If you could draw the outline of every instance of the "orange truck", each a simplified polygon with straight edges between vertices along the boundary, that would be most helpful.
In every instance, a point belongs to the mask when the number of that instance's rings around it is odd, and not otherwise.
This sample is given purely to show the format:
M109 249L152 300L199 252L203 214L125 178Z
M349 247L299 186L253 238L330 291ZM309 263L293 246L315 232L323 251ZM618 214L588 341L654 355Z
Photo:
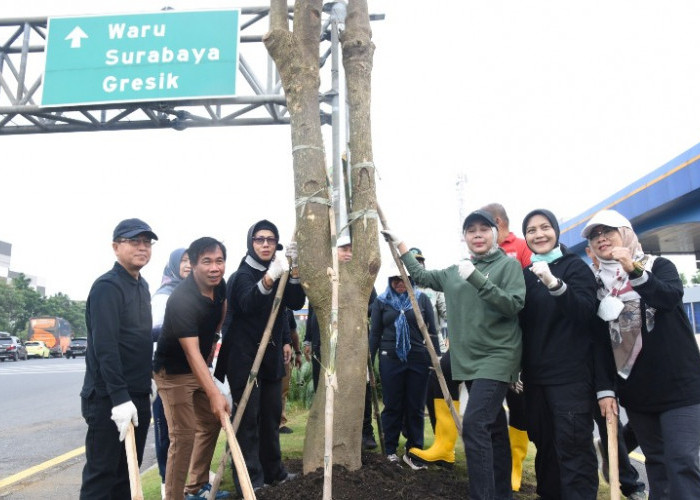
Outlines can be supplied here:
M28 339L36 341L43 341L50 350L51 357L62 357L70 344L73 334L72 327L68 321L60 317L54 317L45 316L41 317L30 318L29 322Z

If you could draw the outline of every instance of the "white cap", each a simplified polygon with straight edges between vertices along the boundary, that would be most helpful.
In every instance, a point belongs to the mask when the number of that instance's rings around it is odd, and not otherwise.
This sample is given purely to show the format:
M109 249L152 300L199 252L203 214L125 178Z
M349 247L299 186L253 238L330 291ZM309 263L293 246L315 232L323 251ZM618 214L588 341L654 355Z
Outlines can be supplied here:
M341 236L337 238L337 242L336 247L341 247L346 246L351 244L351 240L349 235L345 234L342 234Z
M601 210L592 217L581 232L581 236L587 239L590 233L593 228L601 225L614 228L625 227L632 229L631 224L628 219L615 210Z

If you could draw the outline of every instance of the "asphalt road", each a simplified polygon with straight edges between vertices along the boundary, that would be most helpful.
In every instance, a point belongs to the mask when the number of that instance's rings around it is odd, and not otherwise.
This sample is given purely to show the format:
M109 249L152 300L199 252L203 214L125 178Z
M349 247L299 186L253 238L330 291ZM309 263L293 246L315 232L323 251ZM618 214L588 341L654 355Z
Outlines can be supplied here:
M26 361L0 363L0 396L2 403L0 414L0 485L7 479L32 467L40 466L38 472L0 488L0 498L16 500L52 498L78 498L85 453L77 452L84 444L86 425L80 413L80 392L84 374L84 358L70 359L52 359L30 359ZM149 432L143 463L141 470L146 470L155 463L153 433ZM62 456L75 452L75 456L68 458ZM56 461L46 468L45 461Z

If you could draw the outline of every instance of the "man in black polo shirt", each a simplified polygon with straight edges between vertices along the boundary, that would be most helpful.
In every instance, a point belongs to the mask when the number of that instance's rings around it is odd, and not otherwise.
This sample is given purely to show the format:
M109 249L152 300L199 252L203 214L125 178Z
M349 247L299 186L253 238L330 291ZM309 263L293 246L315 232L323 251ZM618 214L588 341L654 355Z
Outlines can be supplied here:
M131 497L125 447L119 442L124 440L130 421L134 423L138 462L141 463L151 415L150 405L152 341L150 332L152 324L149 287L139 272L150 260L152 242L158 238L146 223L138 219L125 219L114 228L112 246L117 260L112 269L97 279L90 290L86 305L87 344L85 377L81 393L81 410L88 426L86 437L86 463L83 470L80 499L90 500Z
M222 243L213 238L205 237L193 242L187 251L192 268L190 275L175 288L167 302L161 336L158 341L154 362L154 375L163 404L169 428L170 444L167 462L165 484L166 498L182 498L183 490L187 499L206 498L205 494L210 490L209 473L212 458L220 429L230 415L229 404L214 382L208 367L208 360L216 343L226 309L226 287L223 277L225 271L226 249ZM217 493L217 498L227 498L230 494L222 491Z

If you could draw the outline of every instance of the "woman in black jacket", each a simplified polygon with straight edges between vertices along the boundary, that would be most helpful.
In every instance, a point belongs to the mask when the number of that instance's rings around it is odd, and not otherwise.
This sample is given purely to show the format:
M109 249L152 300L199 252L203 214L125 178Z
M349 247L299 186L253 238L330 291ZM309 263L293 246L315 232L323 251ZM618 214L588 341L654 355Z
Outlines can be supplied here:
M616 381L620 402L624 407L644 455L651 499L691 500L700 498L700 467L698 461L700 450L700 355L694 335L682 303L683 286L675 266L667 259L645 254L628 220L615 210L604 210L594 215L582 232L599 262L597 273L599 306L598 316L607 323L609 364L611 374L610 387ZM602 414L618 413L615 397L599 399Z
M533 253L531 266L524 269L526 292L525 306L521 312L521 323L523 335L523 378L528 435L536 446L535 468L537 480L537 493L544 499L596 499L598 484L597 461L592 441L594 404L595 400L593 366L594 331L591 327L596 305L596 284L592 273L584 261L559 244L559 227L555 217L549 210L539 209L528 213L523 222L523 233L528 246Z
M228 379L234 404L239 401L243 393L272 308L280 277L290 267L287 258L276 250L282 250L277 227L267 220L261 220L249 228L247 239L248 251L235 273L229 278L227 290L227 313L223 328L224 336L215 372L216 377L223 382L225 375ZM243 453L253 487L257 489L269 484L285 481L293 477L282 464L279 440L279 427L281 415L281 381L285 373L284 363L289 362L292 353L291 338L286 323L285 308L297 310L304 306L305 295L293 265L266 350L237 432L237 438ZM296 247L291 243L286 253L296 262Z
M430 358L403 280L397 270L388 279L388 285L385 291L377 297L371 307L370 350L373 361L378 351L380 355L379 367L384 406L381 417L387 456L390 461L398 464L399 459L396 453L400 434L404 423L407 440L405 448L407 452L412 447L423 448L424 414L429 376ZM440 352L432 305L426 294L416 291L416 299L436 352ZM405 453L402 460L415 471L427 467L413 460Z

